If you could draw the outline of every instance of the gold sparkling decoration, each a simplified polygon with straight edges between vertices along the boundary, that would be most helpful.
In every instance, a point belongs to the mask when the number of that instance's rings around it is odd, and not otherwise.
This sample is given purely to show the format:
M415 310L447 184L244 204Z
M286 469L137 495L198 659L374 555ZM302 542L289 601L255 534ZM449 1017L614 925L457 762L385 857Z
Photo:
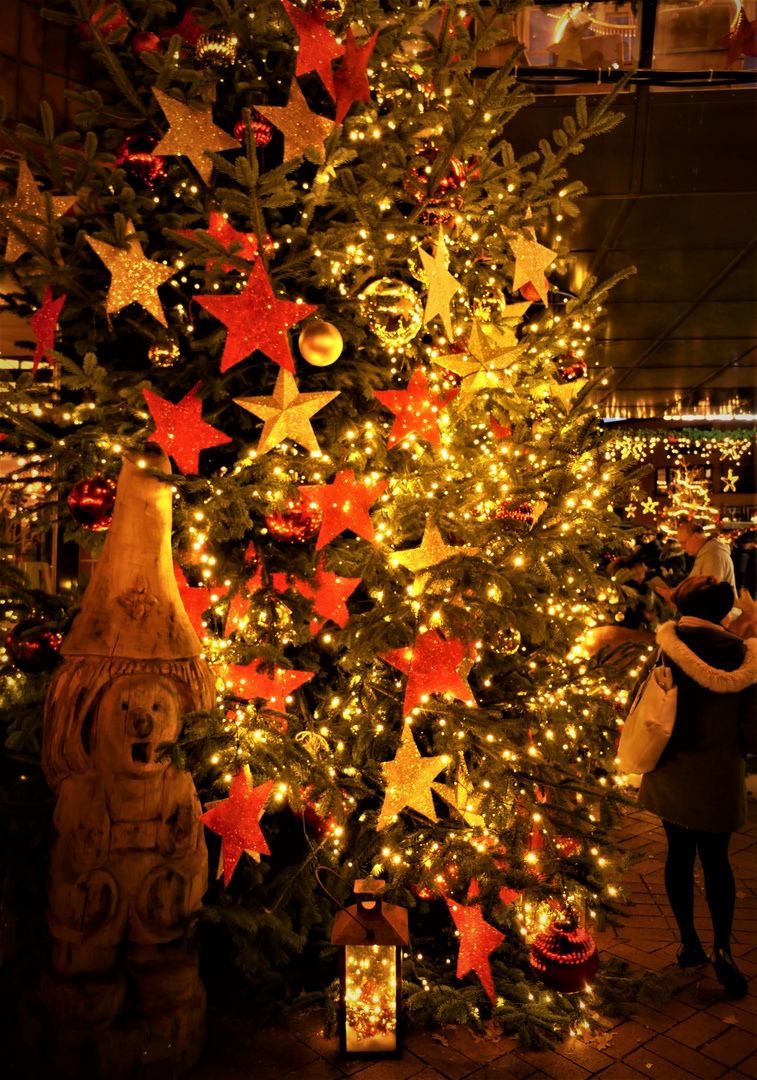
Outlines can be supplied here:
M588 379L577 379L571 382L557 385L553 388L555 396L559 398L568 412L571 410L574 399L577 395L589 381Z
M155 342L148 348L148 357L153 366L159 368L171 368L180 358L180 349L178 343L174 341L168 341L166 342Z
M413 588L414 595L422 591L430 575L419 573L443 562L445 559L458 555L476 555L480 548L469 546L457 546L445 544L437 526L431 519L427 518L421 545L417 548L404 551L393 552L391 557L393 562L403 566L412 572L416 577Z
M462 395L474 394L483 389L494 387L508 388L512 384L505 370L523 353L524 346L520 343L512 344L512 333L499 331L489 323L486 331L478 320L474 321L469 340L467 353L441 356L432 358L432 362L455 373L463 379L459 389Z
M420 299L412 287L400 280L386 277L372 282L360 295L363 310L372 331L384 347L398 347L406 345L417 335L423 324L423 311Z
M235 398L235 403L265 421L256 453L263 454L288 438L293 440L314 454L319 455L320 449L310 421L312 416L339 395L340 391L334 391L300 394L294 376L287 370L281 367L272 396Z
M649 497L645 502L641 504L641 510L643 514L653 515L655 514L659 504L657 501Z
M522 641L522 636L520 632L516 627L510 626L508 629L496 632L492 640L492 647L495 652L505 656L514 655L517 653Z
M238 40L235 36L219 30L206 30L198 39L195 48L197 57L204 66L215 70L220 70L231 65L235 62L237 54Z
M484 827L485 819L478 811L481 799L475 795L474 789L464 758L460 759L454 788L446 784L435 783L431 785L433 789L460 817L470 828Z
M33 247L44 248L48 230L45 197L37 185L26 161L20 160L18 178L15 196L5 202L2 207L3 213L13 219L13 224L27 237L28 243L13 231L9 230L5 254L6 261L12 262L25 252L32 251ZM77 196L51 196L54 218L60 217L77 202ZM19 214L31 215L42 220L32 221L18 217Z
M258 106L258 111L284 134L284 160L287 161L299 156L308 148L318 151L322 157L325 156L325 140L337 124L327 118L314 113L310 110L297 80L292 79L288 103L286 107Z
M209 183L213 167L212 162L205 154L206 150L217 152L229 150L239 150L239 142L213 123L212 108L198 109L181 103L169 95L153 87L153 92L169 124L169 130L151 152L156 156L181 155L188 157L205 183Z
M146 258L139 242L136 238L133 224L130 220L127 224L127 248L121 248L90 237L86 239L111 273L111 282L106 299L106 313L113 314L132 303L137 303L155 317L163 326L167 325L165 315L156 289L174 274L174 268L164 266Z
M506 233L506 237L516 261L515 265L512 288L513 293L529 282L533 285L544 305L548 304L548 293L545 287L545 272L555 259L557 252L545 247L534 240L528 240L523 237Z
M340 357L343 347L343 341L340 331L332 324L322 320L317 320L306 325L299 336L298 343L300 352L305 360L313 366L324 367L332 364Z
M448 271L449 257L442 228L440 225L434 258L421 248L419 253L428 283L428 290L423 320L424 326L436 316L440 316L448 338L452 339L453 333L450 310L450 304L454 295L461 286L460 282Z
M447 760L445 756L422 757L415 742L410 726L406 723L403 728L401 743L394 760L381 764L386 781L385 798L376 828L380 831L391 823L405 807L414 809L434 822L438 820L433 804L431 785L433 780L445 766Z
M734 492L735 494L736 488L736 484L739 478L738 474L733 473L733 471L730 467L725 477L723 477L723 493Z

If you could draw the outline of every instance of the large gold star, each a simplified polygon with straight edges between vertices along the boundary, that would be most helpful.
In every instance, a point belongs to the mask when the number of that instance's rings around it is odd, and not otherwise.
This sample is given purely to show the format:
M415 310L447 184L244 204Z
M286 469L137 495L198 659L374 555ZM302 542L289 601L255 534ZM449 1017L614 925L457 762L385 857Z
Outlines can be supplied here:
M108 314L116 313L132 302L139 304L156 318L163 326L167 325L165 315L156 289L172 276L174 269L154 262L145 257L140 243L136 238L133 224L130 220L127 224L127 248L121 248L91 237L86 237L89 243L111 273L111 283L106 300L106 310Z
M446 559L460 554L473 555L478 554L479 548L470 546L458 546L445 544L437 526L431 519L427 518L421 545L417 548L392 553L392 561L404 566L416 575L421 571L437 565ZM429 576L423 575L424 580Z
M573 401L576 396L589 381L587 378L574 380L568 383L559 384L554 387L554 393L561 401L568 413L572 409Z
M434 822L438 820L433 804L431 785L434 778L445 766L447 760L445 756L422 757L416 744L409 725L403 727L401 744L393 761L383 763L382 768L387 784L381 813L376 827L378 832L391 823L405 807L414 809Z
M198 109L184 104L153 86L153 91L169 124L169 130L151 152L156 156L181 155L188 157L205 183L209 183L213 166L212 161L205 154L205 150L218 152L240 148L239 142L213 123L212 108Z
M520 343L513 344L507 334L494 329L490 326L487 333L478 321L474 321L469 340L467 353L434 357L432 362L456 373L463 379L460 388L461 395L473 394L483 389L494 387L506 387L513 385L504 370L523 352L524 345Z
M588 14L579 12L568 20L559 39L549 46L547 51L556 57L559 66L565 67L572 66L580 68L584 67L581 43L589 22Z
M5 258L9 262L14 262L23 252L31 251L33 247L44 248L48 228L45 198L34 179L26 161L20 160L17 187L15 196L4 203L2 207L3 213L12 219L14 226L24 234L26 241L9 229ZM77 196L51 196L54 218L61 217L77 200ZM41 220L35 221L19 218L20 214L31 215Z
M246 397L234 399L236 403L254 415L265 420L257 452L262 455L288 438L316 454L321 451L309 419L341 392L339 391L300 394L293 374L281 367L272 396Z
M461 758L454 787L445 784L435 783L431 785L434 791L472 828L485 826L485 818L477 812L481 801L480 796L476 796L465 761Z
M545 306L548 301L548 294L545 285L545 271L555 259L557 252L550 249L533 240L529 240L518 235L507 235L506 237L516 260L512 287L513 293L529 281L534 287Z
M325 154L324 141L336 125L333 121L312 112L309 108L297 80L293 79L290 88L290 94L287 106L283 107L261 106L257 110L284 134L284 160L288 161L302 154L306 148L319 149Z
M441 318L448 338L452 339L453 335L450 311L450 302L455 293L461 286L460 282L448 271L449 257L442 229L440 225L435 254L433 258L420 247L419 253L428 282L428 290L423 321L425 325L438 314Z

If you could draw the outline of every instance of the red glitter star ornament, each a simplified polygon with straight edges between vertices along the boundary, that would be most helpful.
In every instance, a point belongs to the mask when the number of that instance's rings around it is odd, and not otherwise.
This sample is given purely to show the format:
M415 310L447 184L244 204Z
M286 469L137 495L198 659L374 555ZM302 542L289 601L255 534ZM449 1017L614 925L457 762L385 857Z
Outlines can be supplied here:
M60 312L67 298L65 293L56 300L53 300L52 286L48 285L44 289L42 307L29 319L36 338L36 346L33 361L32 378L36 373L40 362L45 355L54 345L54 335Z
M151 391L143 389L145 399L157 428L151 438L161 446L165 452L173 458L180 471L185 474L199 472L199 454L201 450L230 442L231 438L201 419L202 403L195 395L202 383L198 382L192 390L175 405Z
M260 827L259 822L274 783L272 779L256 787L252 783L249 768L246 766L233 777L228 797L204 812L199 818L210 830L220 835L223 841L221 857L219 861L219 877L222 870L226 888L244 851L259 862L259 854L270 855L270 850Z
M173 27L164 29L159 36L162 38L169 38L175 35L180 36L188 46L193 47L195 46L199 38L205 32L205 27L198 23L191 9L186 11L180 23Z
M264 670L261 662L257 661L247 665L231 665L222 667L219 672L227 687L238 697L248 700L263 698L271 705L283 712L286 704L285 699L296 689L314 676L313 672L300 671L276 668L272 674Z
M493 1004L496 1002L496 998L490 964L490 955L503 941L505 935L493 926L484 921L480 906L476 905L464 906L445 896L449 910L459 934L460 942L456 975L459 980L472 970L476 973ZM478 895L478 883L473 878L469 891L468 900Z
M252 263L256 261L258 254L258 241L254 233L242 233L233 228L226 217L218 211L211 209L208 227L206 231L208 235L219 241L227 250L233 241L242 244L242 248L234 253L235 258L242 259ZM240 268L232 263L225 262L220 264L220 268L225 274L232 271L241 272ZM197 230L179 230L180 234L191 239L195 239ZM220 256L213 256L206 264L206 270L210 270Z
M421 705L432 694L449 695L475 706L472 691L466 679L472 665L471 650L461 639L444 640L438 631L432 629L417 635L413 646L398 649L379 655L387 662L408 676L403 707L405 716L410 714L415 707Z
M178 563L174 562L174 575L178 586L180 598L193 628L200 639L204 636L205 630L202 619L202 615L211 605L211 599L209 589L205 586L194 587L189 585L183 572Z
M405 391L374 391L375 397L396 415L387 443L389 449L413 431L434 445L440 444L440 433L438 425L438 413L446 403L441 396L429 393L427 377L420 366L413 373Z
M334 76L336 104L335 122L341 124L354 101L370 102L371 96L366 74L367 65L371 56L378 34L377 29L363 46L358 47L351 28L348 28L346 36L346 46L344 58Z
M352 469L344 469L338 473L331 484L298 486L306 503L317 506L323 516L316 546L318 551L347 528L370 542L374 540L375 533L369 514L369 508L381 495L388 485L388 480L368 483L356 480Z
M332 60L345 55L345 47L339 44L329 30L325 22L315 9L304 11L296 7L287 0L281 1L299 38L299 45L295 73L297 77L311 71L316 71L331 97L335 98L334 76L331 67Z
M277 299L262 263L258 261L254 264L245 288L240 294L224 296L203 296L195 298L200 305L229 328L221 361L221 372L225 372L258 349L280 366L294 374L294 366L286 330L317 310L317 306Z
M730 30L729 34L716 40L714 44L718 47L728 49L724 68L728 71L738 58L742 56L757 56L757 20L748 21L743 8L740 8L737 20Z
M295 586L302 596L313 600L314 612L320 617L311 621L310 628L312 635L317 634L327 620L331 620L341 627L345 626L349 617L349 612L346 606L346 600L355 590L361 582L361 578L344 578L334 573L325 570L322 560L317 566L314 578L308 581L300 579L295 579Z

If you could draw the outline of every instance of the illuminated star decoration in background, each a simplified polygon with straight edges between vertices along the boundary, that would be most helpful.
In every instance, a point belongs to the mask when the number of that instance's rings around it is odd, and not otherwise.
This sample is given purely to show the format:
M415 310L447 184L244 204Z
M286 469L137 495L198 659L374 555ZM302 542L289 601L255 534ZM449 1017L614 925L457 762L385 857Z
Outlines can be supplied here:
M740 56L757 56L757 20L748 21L743 7L741 7L735 24L727 35L716 40L714 44L718 47L724 48L728 51L724 67L727 71Z
M288 161L303 154L306 148L320 149L321 155L325 153L325 140L337 124L327 118L311 112L297 81L292 79L288 104L284 107L261 105L257 107L259 112L284 134L284 160Z
M280 368L273 395L265 396L234 398L235 403L254 415L264 420L263 430L257 448L257 453L263 454L289 438L313 453L320 454L320 448L310 421L311 417L337 396L341 391L329 391L300 394L294 377L288 369Z
M299 38L295 75L299 76L315 70L331 97L335 98L334 78L331 66L332 61L344 55L346 48L338 43L316 9L305 11L297 8L287 0L281 1Z
M29 320L35 335L36 344L33 360L32 377L36 372L40 362L47 352L54 347L54 335L60 312L67 298L64 293L57 300L53 300L52 286L46 285L43 296L43 302L39 309Z
M205 155L205 150L217 152L240 149L239 142L213 123L212 108L198 109L184 104L153 86L153 92L169 124L169 130L152 150L154 156L187 156L205 183L209 183L213 167L212 160Z
M492 1002L495 1003L496 998L490 964L490 955L503 941L505 935L493 926L485 922L479 905L464 906L445 896L449 910L459 934L460 942L456 975L459 980L471 971L475 972ZM469 900L478 895L478 883L473 878L468 895Z
M434 445L439 445L441 436L438 425L438 413L445 403L440 396L429 393L427 378L422 368L418 367L413 373L405 391L374 391L375 397L387 408L395 414L395 420L386 444L389 449L413 431Z
M280 711L285 712L286 697L314 676L314 672L300 671L289 669L275 668L272 674L264 669L261 661L255 661L247 665L227 665L219 666L219 674L233 694L246 700L263 699Z
M384 828L406 807L416 810L435 823L438 819L434 808L431 790L432 780L445 768L446 758L442 755L425 758L421 756L409 725L404 724L400 746L393 761L381 763L386 782L385 797L376 827L377 832Z
M173 458L182 474L197 474L199 470L199 454L201 450L232 442L231 438L201 419L202 401L194 396L201 385L201 381L176 405L145 388L143 394L157 430L149 437L159 444L167 454Z
M232 242L238 242L243 246L233 254L235 258L245 260L251 263L256 261L258 253L258 245L257 238L254 233L245 233L235 230L224 215L216 210L211 209L207 234L220 242L224 248L228 249ZM241 272L240 268L229 262L222 262L219 267L223 273L235 272ZM191 239L196 239L197 229L193 230L179 230L180 234ZM206 270L210 270L221 256L215 256L210 258L206 264Z
M45 199L36 182L26 161L20 160L19 166L16 195L5 202L2 207L3 213L13 219L14 224L32 244L44 249L48 229ZM24 252L32 250L25 240L9 229L5 255L6 261L13 262ZM67 212L77 201L77 196L51 196L54 218L58 218ZM19 218L18 214L29 214L42 220L32 221Z
M450 310L450 301L462 284L448 271L449 257L441 225L440 225L435 254L433 258L422 248L418 250L428 282L428 290L423 321L424 325L431 321L437 314L441 317L448 339L453 339L453 334Z
M736 488L736 484L739 478L738 474L734 474L732 469L730 467L725 477L723 477L723 489L724 493L729 492L735 492Z
M548 292L545 286L545 271L552 263L556 257L557 253L533 240L529 240L520 236L507 235L506 239L510 246L516 261L515 265L512 288L514 293L529 281L536 290L545 306L548 302Z
M375 533L369 514L369 508L381 495L388 485L388 481L381 481L368 484L356 480L352 469L344 469L337 473L332 483L328 485L300 485L299 489L303 496L305 504L316 504L323 516L316 546L319 550L347 528L370 542L374 540Z
M138 303L165 327L167 324L164 311L157 292L158 287L166 282L175 273L175 268L156 263L145 256L140 243L136 238L133 223L128 221L126 235L127 247L122 248L88 236L87 241L105 265L111 275L111 282L106 299L106 313L115 314L131 303Z
M377 29L362 47L358 47L351 26L346 33L346 46L344 58L336 72L334 78L336 97L336 110L335 119L337 124L341 123L354 101L370 102L371 96L366 74L367 65L373 50L378 34Z
M205 632L201 615L211 607L211 601L210 592L207 586L200 586L194 587L189 585L185 575L178 563L174 562L173 567L181 601L191 624L197 635L201 640Z
M219 861L219 877L222 870L226 888L244 851L258 862L260 854L270 855L270 851L259 824L267 800L275 782L270 780L257 787L253 786L248 766L244 766L234 777L231 783L228 798L211 807L199 816L199 820L212 831L220 835L223 841L221 857Z
M404 647L381 654L381 658L408 676L403 706L404 715L410 714L415 707L425 705L423 700L433 694L443 695L448 694L471 705L476 705L467 678L472 665L471 650L461 639L444 640L437 631L432 629L417 635L413 647Z
M650 497L641 505L641 509L644 514L655 515L659 503Z
M253 266L245 288L241 293L224 296L196 296L197 303L229 328L219 369L224 372L244 359L256 350L260 350L273 361L290 372L294 372L294 366L286 330L317 310L317 306L277 299L262 263L258 261Z
M345 578L325 570L322 560L317 566L315 575L312 580L295 579L294 585L301 595L313 601L313 609L318 618L311 620L310 630L313 635L319 632L326 621L331 620L343 629L349 618L349 612L346 606L346 600L355 590L361 582L361 577Z

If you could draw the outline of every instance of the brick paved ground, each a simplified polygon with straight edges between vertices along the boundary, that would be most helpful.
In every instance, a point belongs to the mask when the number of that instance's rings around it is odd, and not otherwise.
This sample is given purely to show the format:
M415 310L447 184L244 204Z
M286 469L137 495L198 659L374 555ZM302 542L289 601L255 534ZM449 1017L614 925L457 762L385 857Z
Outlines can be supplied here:
M610 1022L607 1032L589 1040L569 1038L554 1051L535 1051L518 1047L512 1039L477 1040L466 1030L451 1027L435 1033L420 1029L409 1033L402 1061L348 1064L337 1059L335 1041L324 1040L318 1015L301 1016L291 1030L276 1029L254 1030L247 1020L209 1012L209 1043L203 1059L187 1080L336 1080L349 1075L361 1080L588 1080L591 1076L607 1080L757 1080L757 978L748 997L736 1002L726 1000L709 967L679 981L680 989L662 1006L637 1005L632 1019ZM676 940L673 921L666 904L663 881L664 837L656 817L634 812L626 816L622 834L622 844L645 855L627 879L636 907L617 937L613 930L595 935L600 948L649 969L660 970L675 964ZM757 975L757 804L751 803L749 830L733 837L732 856L738 893L733 953L747 978ZM705 949L710 945L709 920L698 874L697 921Z

